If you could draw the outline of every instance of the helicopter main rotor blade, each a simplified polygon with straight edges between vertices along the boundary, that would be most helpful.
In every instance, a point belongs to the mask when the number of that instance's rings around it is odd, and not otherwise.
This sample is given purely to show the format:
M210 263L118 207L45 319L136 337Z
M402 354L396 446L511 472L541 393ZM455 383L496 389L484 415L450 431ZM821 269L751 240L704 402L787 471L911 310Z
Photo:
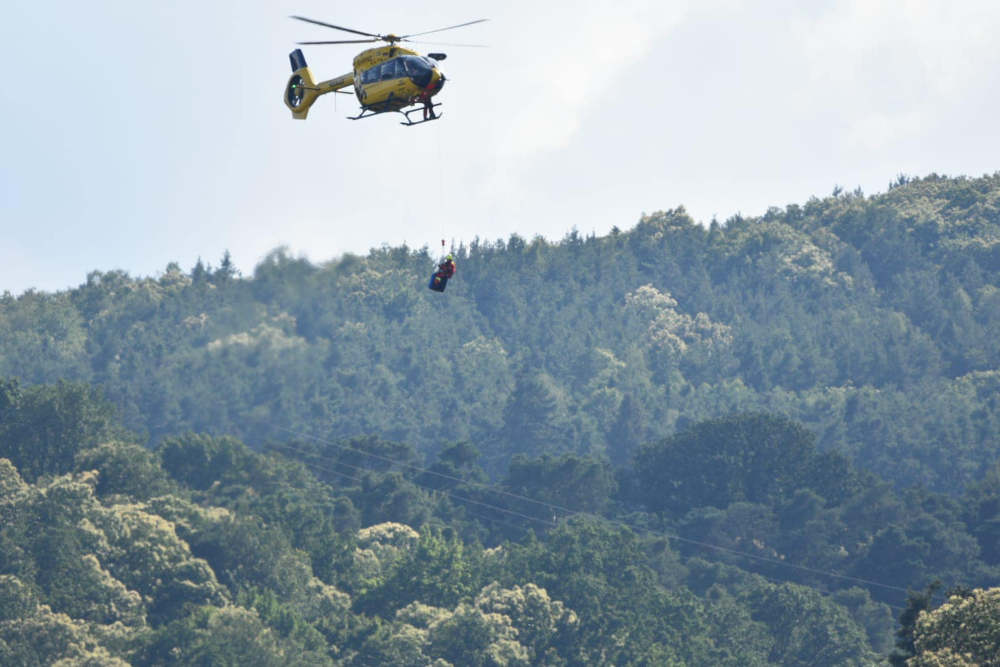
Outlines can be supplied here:
M320 45L341 44L370 43L382 41L378 39L365 39L363 40L343 40L321 41L310 41L296 42L297 45Z
M450 43L440 42L432 42L420 40L411 40L407 39L403 41L414 44L438 46L461 47L488 48L490 45L480 44Z
M490 19L479 19L464 23L419 33L415 33L401 36L401 39L429 34L454 29L487 21Z
M296 15L292 15L291 18L321 26L369 37L377 38L381 39L381 36L379 35L357 30L339 26L319 21Z

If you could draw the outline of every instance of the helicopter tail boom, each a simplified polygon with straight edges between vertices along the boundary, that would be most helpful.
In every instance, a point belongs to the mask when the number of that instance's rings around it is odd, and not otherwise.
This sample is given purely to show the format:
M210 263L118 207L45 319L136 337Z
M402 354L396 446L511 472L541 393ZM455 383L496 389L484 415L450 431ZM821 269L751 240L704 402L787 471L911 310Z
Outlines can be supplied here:
M284 92L284 101L296 119L306 119L309 109L319 96L354 85L353 74L346 74L316 84L300 49L296 49L289 54L292 71Z

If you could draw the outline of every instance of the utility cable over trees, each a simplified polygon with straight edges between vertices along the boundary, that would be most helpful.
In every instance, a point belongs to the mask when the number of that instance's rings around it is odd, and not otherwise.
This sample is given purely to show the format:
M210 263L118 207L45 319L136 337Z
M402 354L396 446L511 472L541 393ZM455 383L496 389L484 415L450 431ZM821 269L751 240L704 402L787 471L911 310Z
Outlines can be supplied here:
M279 249L243 276L227 257L219 267L170 265L154 278L95 270L79 288L0 296L0 565L0 663L17 664L58 660L240 662L253 655L263 664L369 664L416 656L425 662L534 664L868 664L894 650L893 608L905 605L897 659L955 661L993 635L953 630L989 611L990 586L1000 579L1000 440L1000 254L1000 177L931 177L900 181L884 194L845 193L702 227L681 208L644 215L632 229L561 239L475 239L451 249L462 271L443 297L426 289L431 250L387 246L317 265ZM943 587L916 610L912 603L937 579Z

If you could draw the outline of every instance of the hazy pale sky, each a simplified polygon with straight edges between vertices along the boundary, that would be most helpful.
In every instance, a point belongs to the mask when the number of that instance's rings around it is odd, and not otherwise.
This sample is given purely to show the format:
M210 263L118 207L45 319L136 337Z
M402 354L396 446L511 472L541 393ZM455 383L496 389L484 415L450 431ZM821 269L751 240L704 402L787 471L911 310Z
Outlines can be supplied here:
M978 176L1000 170L1000 3L990 0L705 1L409 2L334 3L311 0L143 3L120 1L15 0L5 5L0 34L0 290L63 289L80 284L90 270L124 269L135 275L155 275L174 260L187 270L200 257L215 265L227 248L244 274L279 244L316 262L386 244L437 247L440 239L506 238L512 232L558 240L574 228L585 234L632 227L642 213L684 205L697 221L747 215L829 194L835 185L879 193L898 173ZM358 107L354 97L327 95L314 106L307 121L295 121L281 101L294 42L350 36L287 19L293 13L371 32L413 33L486 17L490 22L434 36L442 41L485 43L489 48L420 47L448 52L442 121L406 129L394 113L358 122L346 119ZM312 71L320 80L349 71L357 48L347 45L303 47Z

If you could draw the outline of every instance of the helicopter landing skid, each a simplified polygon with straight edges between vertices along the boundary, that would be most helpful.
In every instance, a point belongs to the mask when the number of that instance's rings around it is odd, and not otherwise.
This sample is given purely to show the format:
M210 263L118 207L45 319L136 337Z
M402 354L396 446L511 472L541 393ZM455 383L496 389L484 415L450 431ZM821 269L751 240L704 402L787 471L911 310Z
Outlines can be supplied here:
M370 108L362 108L360 113L356 116L347 116L351 120L360 120L366 118L372 117L386 112L389 110L381 111L377 111Z
M398 111L407 119L399 124L409 126L421 124L435 120L436 120L443 116L441 113L435 114L433 109L442 105L439 102L428 107L423 106L414 108L407 111ZM414 121L410 119L409 114L419 111L423 112L425 114L423 119ZM431 114L428 118L427 113L429 109Z
M347 116L351 120L359 120L395 111L404 116L405 121L400 123L401 125L410 126L422 124L439 118L444 114L438 113L430 117L426 117L421 120L412 120L409 114L417 112L425 112L426 108L422 105L405 111L398 109L391 109L377 110L370 108L362 108L361 112L355 116ZM440 102L432 105L431 109L441 106Z

